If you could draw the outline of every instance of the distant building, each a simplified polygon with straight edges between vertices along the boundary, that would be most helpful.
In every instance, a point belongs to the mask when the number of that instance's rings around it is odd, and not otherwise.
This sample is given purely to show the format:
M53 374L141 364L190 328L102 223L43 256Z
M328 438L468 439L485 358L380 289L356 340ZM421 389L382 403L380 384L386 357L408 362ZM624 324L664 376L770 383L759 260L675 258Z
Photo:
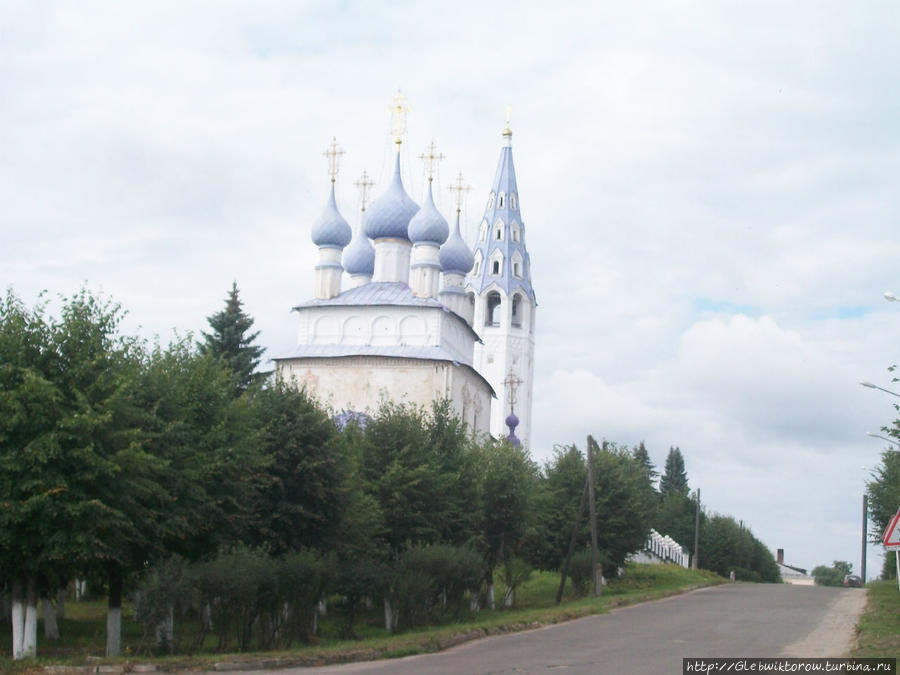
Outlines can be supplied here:
M784 563L784 549L778 548L777 553L776 562L780 571L783 582L788 584L812 586L815 585L815 578L809 575L805 569L788 565Z

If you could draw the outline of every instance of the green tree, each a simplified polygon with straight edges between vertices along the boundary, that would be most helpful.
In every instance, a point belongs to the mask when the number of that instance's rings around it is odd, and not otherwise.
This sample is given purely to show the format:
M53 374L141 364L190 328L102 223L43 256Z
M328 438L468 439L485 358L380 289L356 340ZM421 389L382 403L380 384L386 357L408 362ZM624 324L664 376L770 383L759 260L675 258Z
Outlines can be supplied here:
M479 464L481 476L481 487L480 540L487 567L489 594L489 602L494 608L493 583L493 570L500 563L506 568L505 579L514 578L513 560L523 547L533 519L533 505L539 474L526 448L516 447L505 441L488 440L480 448Z
M641 441L637 447L632 451L635 458L645 469L647 478L651 485L655 485L659 472L656 471L643 441Z
M254 324L253 318L244 312L237 285L233 282L232 288L229 292L224 309L208 317L208 323L212 329L211 333L202 332L205 340L198 345L202 354L210 354L224 362L233 374L236 391L239 393L244 391L260 377L255 372L260 363L264 348L253 344L259 332L248 333Z
M689 491L687 476L683 457L679 447L671 447L667 457L663 474L660 480L659 491L663 497L674 492L686 495Z
M651 529L650 521L655 503L654 492L641 464L627 448L620 448L614 443L604 441L602 448L594 450L595 499L598 524L598 546L605 558L604 573L608 576L614 576L617 568L623 566L628 555L641 549Z
M669 536L683 546L693 547L696 522L696 495L690 495L675 491L662 496L652 519L652 527L662 535ZM706 519L706 515L701 509L700 520L701 529Z
M340 451L335 423L306 393L280 381L253 394L253 404L258 431L256 438L260 450L268 460L260 488L254 499L251 543L265 547L276 555L308 547L323 551L332 549L340 535L339 528L343 521L346 462Z
M754 537L750 529L736 522L733 517L714 514L701 525L699 566L725 576L734 570L737 580L776 583L780 581L780 573L772 553L764 544Z
M852 564L845 561L833 561L832 566L819 565L812 570L812 575L815 579L815 584L823 586L841 586L843 581L844 576L852 573Z

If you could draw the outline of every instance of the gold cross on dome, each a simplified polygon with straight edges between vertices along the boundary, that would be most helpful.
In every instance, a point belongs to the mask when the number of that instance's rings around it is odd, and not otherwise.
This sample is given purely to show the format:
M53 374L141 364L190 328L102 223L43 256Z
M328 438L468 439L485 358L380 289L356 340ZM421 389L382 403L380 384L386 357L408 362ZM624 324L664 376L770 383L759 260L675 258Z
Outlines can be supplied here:
M418 157L424 162L427 179L431 182L438 170L439 162L446 157L442 154L436 154L436 148L433 140L428 147L428 154L423 154Z
M506 124L502 135L510 135L512 134L510 126L511 106L507 104L506 109Z
M471 187L465 184L462 173L459 172L455 184L449 186L448 188L451 192L455 192L456 208L457 213L460 213L463 199L465 193L472 189Z
M516 394L518 386L522 384L522 380L516 376L512 368L510 370L506 378L502 383L506 386L508 393L508 402L512 412L513 406L517 402Z
M334 183L338 173L340 157L344 154L344 150L339 147L336 141L336 138L333 138L332 142L327 150L322 154L328 159L329 165L329 173L332 183Z
M356 181L355 186L359 189L361 206L361 211L365 211L369 189L373 186L375 182L371 181L366 171L365 170L358 181Z
M394 141L398 147L402 144L403 136L405 132L406 117L410 109L407 103L407 99L398 88L397 94L394 96L392 105L389 109L391 113L391 128Z

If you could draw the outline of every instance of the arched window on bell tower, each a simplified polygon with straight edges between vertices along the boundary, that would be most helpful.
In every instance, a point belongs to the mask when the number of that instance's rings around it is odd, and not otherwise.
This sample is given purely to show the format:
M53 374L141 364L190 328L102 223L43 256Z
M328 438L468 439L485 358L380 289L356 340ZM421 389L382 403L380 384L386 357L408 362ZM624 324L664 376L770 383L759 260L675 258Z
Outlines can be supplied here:
M501 325L501 312L502 302L500 294L496 291L492 291L487 294L485 301L485 326L497 327Z

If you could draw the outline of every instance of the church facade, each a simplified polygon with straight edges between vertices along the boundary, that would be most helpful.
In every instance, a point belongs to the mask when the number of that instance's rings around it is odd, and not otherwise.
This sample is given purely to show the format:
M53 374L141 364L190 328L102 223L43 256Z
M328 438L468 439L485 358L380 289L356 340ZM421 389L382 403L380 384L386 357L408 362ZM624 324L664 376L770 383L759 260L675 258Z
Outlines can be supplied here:
M504 129L500 161L474 251L462 239L460 227L462 176L453 188L457 192L455 224L451 227L435 205L431 188L437 156L432 146L424 156L429 183L425 201L420 207L406 193L399 168L405 110L398 102L394 116L394 170L390 185L366 209L365 192L368 183L364 174L361 224L354 233L336 205L334 189L340 152L334 142L330 150L331 191L324 210L312 229L312 241L318 248L314 298L293 307L299 318L298 344L292 352L276 360L278 374L311 392L335 411L374 412L384 398L429 407L433 400L449 399L454 411L473 430L528 443L530 436L533 366L535 298L530 279L530 260L526 249L511 152L511 130Z

